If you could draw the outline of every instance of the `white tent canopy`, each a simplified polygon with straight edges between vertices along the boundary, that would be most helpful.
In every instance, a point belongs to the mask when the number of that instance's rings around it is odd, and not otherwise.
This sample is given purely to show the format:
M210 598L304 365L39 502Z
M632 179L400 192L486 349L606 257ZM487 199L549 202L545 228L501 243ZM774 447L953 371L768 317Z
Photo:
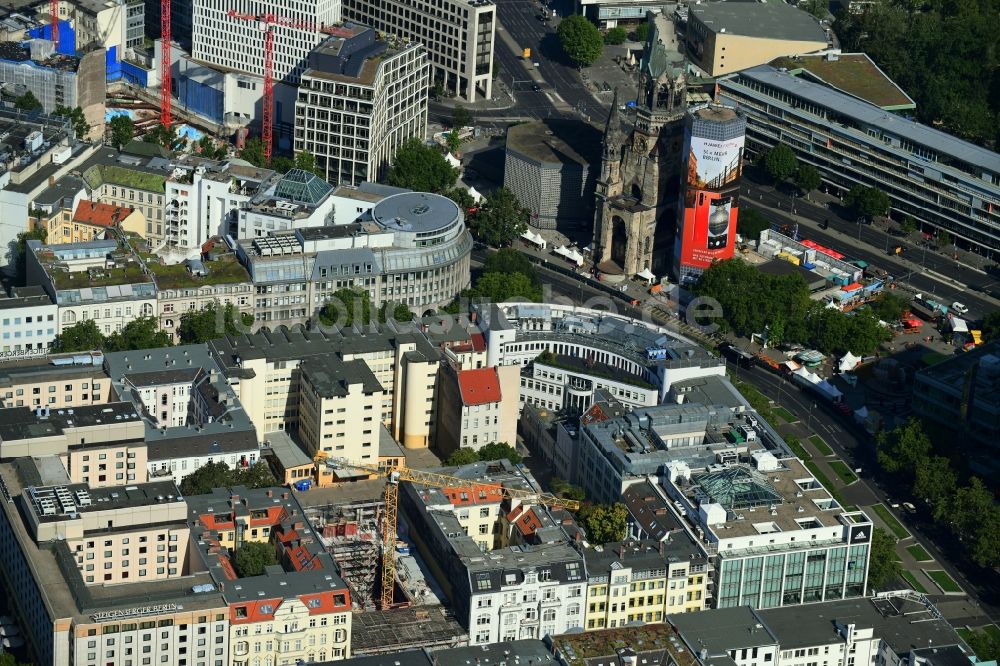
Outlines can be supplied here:
M461 161L449 152L446 155L446 159L451 166L456 168L461 166Z
M543 237L539 234L534 233L529 229L524 232L521 236L524 240L534 244L542 249L546 249L547 244Z
M951 327L953 332L958 333L968 333L969 331L968 326L966 320L954 316L951 320Z
M567 259L574 262L578 266L582 266L584 259L580 252L575 248L571 248L566 255Z
M569 250L563 245L558 246L560 247L555 248L553 252L561 256L565 257L569 255Z
M840 372L847 372L855 369L861 360L861 358L854 355L849 351L839 360L839 368Z
M650 282L654 280L656 276L648 268L644 268L642 271L636 274L636 277Z
M469 195L472 197L473 201L477 203L481 203L484 197L473 187L469 187L468 190Z

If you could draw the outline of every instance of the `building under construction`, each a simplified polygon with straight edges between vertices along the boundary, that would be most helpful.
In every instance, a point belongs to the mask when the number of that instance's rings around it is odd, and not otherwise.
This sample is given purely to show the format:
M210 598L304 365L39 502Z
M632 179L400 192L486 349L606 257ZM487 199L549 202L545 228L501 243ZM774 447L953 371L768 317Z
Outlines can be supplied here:
M351 642L352 656L393 654L405 650L422 648L433 649L468 646L469 637L450 611L439 605L388 609L388 611L374 611L354 614L352 621Z
M376 608L376 600L379 594L380 550L381 535L379 526L384 508L383 502L379 500L360 500L343 504L315 507L309 510L311 519L321 536L326 547L340 567L340 575L349 585L353 599L358 608L367 611Z

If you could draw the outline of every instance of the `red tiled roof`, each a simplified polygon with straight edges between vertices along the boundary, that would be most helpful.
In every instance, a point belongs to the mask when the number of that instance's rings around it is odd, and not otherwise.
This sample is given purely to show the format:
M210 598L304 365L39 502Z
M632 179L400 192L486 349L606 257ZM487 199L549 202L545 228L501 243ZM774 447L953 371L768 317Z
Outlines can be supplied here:
M130 215L134 209L123 207L86 200L81 200L74 214L73 221L84 223L96 226L111 227Z
M471 486L458 486L442 488L441 491L448 499L451 504L455 506L460 506L472 504L489 504L501 502L504 498L504 494L501 487L494 485L476 484Z
M534 508L523 510L523 505L508 514L507 519L525 536L529 536L542 526L541 521L535 513Z
M498 373L494 367L463 370L458 372L458 380L462 398L464 405L479 405L500 402L501 394Z
M471 336L471 340L474 351L481 352L486 350L486 344L484 336L482 333L473 333Z

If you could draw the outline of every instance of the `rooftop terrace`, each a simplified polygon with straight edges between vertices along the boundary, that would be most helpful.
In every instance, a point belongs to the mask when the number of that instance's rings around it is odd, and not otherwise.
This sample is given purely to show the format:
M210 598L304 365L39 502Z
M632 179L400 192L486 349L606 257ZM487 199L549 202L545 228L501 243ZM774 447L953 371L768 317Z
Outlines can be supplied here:
M186 262L168 265L152 261L148 263L149 269L155 277L157 287L161 290L181 289L223 284L250 283L250 277L248 273L233 253L218 253L213 256L212 260L199 262L200 267L204 268L207 274L203 275L194 274Z
M695 666L696 660L693 654L687 650L675 635L673 627L667 624L657 624L638 627L587 632L578 634L565 634L552 637L553 649L558 652L569 666L584 666L590 658L616 656L619 649L627 648L639 653L653 651L665 651L678 666Z

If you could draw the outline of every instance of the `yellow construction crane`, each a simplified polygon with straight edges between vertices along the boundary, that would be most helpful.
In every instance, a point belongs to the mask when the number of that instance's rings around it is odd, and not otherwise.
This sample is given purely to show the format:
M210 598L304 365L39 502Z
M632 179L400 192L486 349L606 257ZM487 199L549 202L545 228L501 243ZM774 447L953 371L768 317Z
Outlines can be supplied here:
M385 467L364 463L357 463L338 458L325 460L333 468L348 468L362 470L387 479L384 494L384 511L381 529L383 551L381 581L382 585L381 609L391 608L393 600L396 561L395 554L397 527L397 511L398 485L401 480L437 488L474 485L478 488L493 489L506 498L518 499L550 507L559 506L574 512L580 508L580 503L550 494L510 488L494 483L488 483L399 466Z

